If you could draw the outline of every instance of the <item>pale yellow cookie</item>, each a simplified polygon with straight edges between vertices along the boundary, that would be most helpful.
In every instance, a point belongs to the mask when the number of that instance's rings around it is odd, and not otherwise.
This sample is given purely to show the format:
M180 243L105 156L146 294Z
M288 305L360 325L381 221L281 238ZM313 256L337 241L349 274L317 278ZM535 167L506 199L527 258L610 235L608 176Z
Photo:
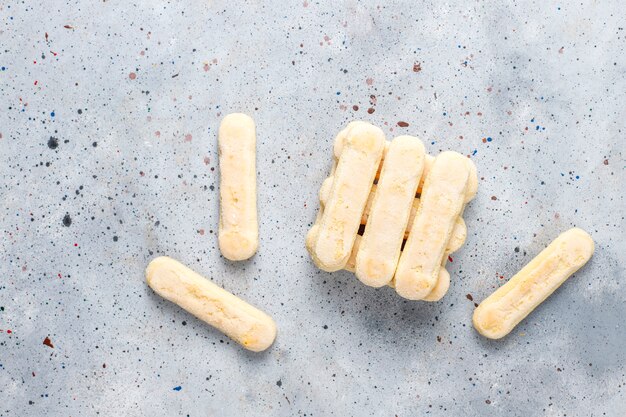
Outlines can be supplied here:
M256 181L256 137L254 121L248 115L237 113L227 115L223 120L219 128L218 139L220 174L220 217L218 237L220 251L226 258L235 261L244 260L253 256L258 247L258 231Z
M584 265L591 257L594 251L594 243L591 237L584 231L578 228L573 228L558 236L554 241L519 272L480 304L473 314L473 324L477 331L484 336L494 340L505 336L574 273Z
M367 223L356 259L356 275L364 284L375 287L380 287L388 284L392 279L396 268L412 205L423 170L425 153L423 144L418 138L410 136L399 136L392 141L386 153L381 175L372 203Z
M249 350L257 352L267 349L273 342L276 336L276 325L270 316L216 285L179 262L171 258L163 256L152 260L146 270L146 280L149 286L162 297L176 304L201 320L216 328Z
M347 131L340 157L335 171L329 198L322 212L320 219L313 228L314 232L310 232L310 250L313 260L320 269L331 272L343 269L351 253L352 247L360 225L360 221L382 154L385 143L384 133L378 127L362 122L352 124Z
M436 285L447 248L458 218L461 214L465 204L471 168L467 158L455 152L442 152L435 160L428 176L425 181L418 210L398 265L395 277L395 285L397 293L407 299L416 300L423 299L431 293Z

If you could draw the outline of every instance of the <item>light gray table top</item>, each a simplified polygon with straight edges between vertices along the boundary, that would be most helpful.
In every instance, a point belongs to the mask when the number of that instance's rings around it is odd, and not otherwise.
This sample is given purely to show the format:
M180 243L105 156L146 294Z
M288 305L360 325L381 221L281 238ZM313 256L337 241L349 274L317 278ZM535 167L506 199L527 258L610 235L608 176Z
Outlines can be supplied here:
M0 416L150 416L419 416L622 416L626 414L626 299L624 281L626 78L624 7L618 1L563 3L531 1L505 2L320 2L146 1L28 1L0 3L0 232ZM452 149L471 156L479 171L479 192L465 214L470 236L448 267L453 278L449 294L439 303L408 302L389 290L363 287L350 272L327 274L315 269L302 243L318 208L317 191L329 170L332 138L349 120L365 119L383 128L388 136L411 133L422 138L431 154ZM489 341L479 336L470 325L474 302L484 299L561 232L573 226L585 228L596 240L595 257L503 341ZM246 352L225 337L154 294L145 284L143 270L152 257L169 254L271 314L280 328L276 344L262 355ZM218 220L216 129L224 114L235 111L248 112L257 122L260 231L260 251L251 261L234 264L220 257L215 232Z

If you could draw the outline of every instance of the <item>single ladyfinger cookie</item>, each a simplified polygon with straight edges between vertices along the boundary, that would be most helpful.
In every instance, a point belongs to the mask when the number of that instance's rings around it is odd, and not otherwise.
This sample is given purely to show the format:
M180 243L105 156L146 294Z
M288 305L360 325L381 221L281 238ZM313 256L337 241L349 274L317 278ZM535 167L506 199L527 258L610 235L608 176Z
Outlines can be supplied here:
M201 320L216 328L249 350L258 352L267 349L273 342L276 336L276 326L271 317L208 280L174 259L163 256L152 260L146 270L146 280L149 286L162 297L176 304Z
M471 168L466 157L454 152L442 152L435 160L428 176L425 181L420 199L420 204L399 262L395 277L395 285L397 293L406 299L417 300L424 299L436 286L444 256L457 221L465 204Z
M594 243L591 237L584 231L578 228L573 228L559 235L554 241L519 272L481 303L475 311L473 317L473 325L480 334L491 339L498 339L505 336L540 304L547 298L564 282L590 259L594 251Z
M423 170L425 154L424 146L418 138L410 136L398 136L391 142L386 152L381 174L371 206L367 223L356 259L356 275L364 284L375 287L380 287L388 284L393 278L416 192Z
M353 124L346 133L346 137L343 143L343 148L335 171L330 194L319 221L314 227L314 232L309 234L312 241L310 250L313 260L320 269L331 272L343 269L351 253L353 244L358 231L362 215L382 154L385 143L384 133L378 128L368 123L360 122Z
M256 181L256 137L254 121L249 116L239 113L228 114L223 120L219 129L218 140L220 172L220 219L218 237L220 250L224 257L230 260L237 261L247 259L254 255L258 247L258 231Z

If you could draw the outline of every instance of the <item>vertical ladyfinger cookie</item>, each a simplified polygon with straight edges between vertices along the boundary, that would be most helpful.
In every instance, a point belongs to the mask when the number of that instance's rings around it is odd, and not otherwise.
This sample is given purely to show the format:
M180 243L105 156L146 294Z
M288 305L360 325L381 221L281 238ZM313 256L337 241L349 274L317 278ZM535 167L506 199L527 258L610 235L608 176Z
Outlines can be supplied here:
M356 275L364 284L375 287L380 287L388 284L393 279L411 210L423 169L425 153L423 144L418 138L410 136L399 136L392 141L386 153L381 174L372 203L367 223L356 259Z
M244 260L253 256L258 247L258 229L256 185L256 137L254 121L248 115L237 113L227 115L223 120L219 129L218 138L220 173L220 217L218 237L220 250L225 258L235 261Z
M146 270L146 280L149 286L162 297L178 305L193 315L224 333L247 349L253 351L262 351L268 348L273 342L276 336L276 325L270 316L216 285L179 262L171 258L163 256L152 260Z
M435 160L428 176L425 181L418 210L398 265L395 277L395 285L397 293L406 299L417 300L424 299L436 286L446 249L458 218L464 207L471 168L465 156L454 152L442 152Z
M494 340L505 336L540 304L547 298L564 282L590 259L594 251L594 243L591 237L584 231L578 228L573 228L558 236L555 240L519 272L487 298L476 309L473 316L473 324L477 331L484 336Z
M354 241L358 231L362 215L382 154L385 143L384 133L378 128L365 122L360 122L351 126L346 135L338 162L328 200L325 206L315 234L311 252L314 261L320 269L330 272L342 269L350 256Z

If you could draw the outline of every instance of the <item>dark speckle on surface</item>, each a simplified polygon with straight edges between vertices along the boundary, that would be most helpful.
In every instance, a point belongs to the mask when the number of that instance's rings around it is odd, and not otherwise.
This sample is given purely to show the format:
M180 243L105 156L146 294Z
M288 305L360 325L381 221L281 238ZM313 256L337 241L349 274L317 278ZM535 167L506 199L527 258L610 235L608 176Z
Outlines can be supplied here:
M59 144L58 139L58 138L51 136L50 137L47 143L47 144L50 149L57 149Z
M43 339L43 344L51 348L54 348L53 344L50 339L49 337L45 337L44 341Z
M66 213L62 220L62 222L65 227L69 227L72 223L72 221L71 216L67 213Z

